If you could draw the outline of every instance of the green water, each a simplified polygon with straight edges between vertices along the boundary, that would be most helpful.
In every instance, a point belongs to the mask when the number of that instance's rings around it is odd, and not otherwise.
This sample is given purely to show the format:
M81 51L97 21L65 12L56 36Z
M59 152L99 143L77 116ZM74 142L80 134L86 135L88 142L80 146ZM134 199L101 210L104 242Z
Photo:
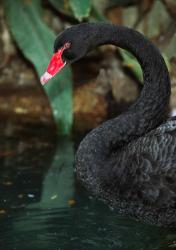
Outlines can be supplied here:
M82 189L79 184L75 181L73 169L74 149L73 143L68 138L58 138L57 141L41 135L30 136L27 137L21 136L10 138L0 137L0 244L0 249L5 250L61 250L65 249L82 250L102 249L123 250L129 249L142 250L157 250L176 249L176 234L174 229L163 228L144 224L128 218L123 217L110 209L100 201L91 196L91 194Z

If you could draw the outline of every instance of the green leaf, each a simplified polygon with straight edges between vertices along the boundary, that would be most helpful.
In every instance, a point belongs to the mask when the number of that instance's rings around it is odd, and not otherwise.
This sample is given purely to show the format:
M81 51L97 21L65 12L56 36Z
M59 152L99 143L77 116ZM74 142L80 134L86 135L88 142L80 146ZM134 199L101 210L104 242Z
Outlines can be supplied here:
M168 54L162 53L162 55L164 59L167 66L169 73L171 70L171 65L169 59L170 58L166 55Z
M123 13L122 11L123 17L123 25L133 28L135 24L138 17L138 10L137 6L131 6L127 8L123 8Z
M89 20L98 21L108 21L106 17L104 15L104 11L106 7L107 3L106 0L102 0L96 1L98 0L92 0L91 12L91 16L90 16Z
M164 32L169 29L167 28L169 27L172 20L165 7L162 1L156 0L153 5L150 11L142 20L137 27L137 30L145 34L148 38L160 36L159 35Z
M119 49L120 51L120 53L123 59L123 65L133 72L137 79L141 82L143 81L143 75L141 67L136 58L129 52L125 50L121 49ZM171 71L171 68L169 60L166 54L162 54L163 57L167 66L169 71Z
M71 14L71 12L68 0L49 0L49 1L56 10L58 10L63 13L67 14Z
M92 21L93 18L93 21L105 21L103 22L107 21L106 17L93 5L92 4L92 9L91 14L92 14L90 18L88 19Z
M175 33L171 40L165 52L169 59L171 59L175 57L176 59L176 35Z
M91 6L91 1L89 0L69 0L70 6L73 12L75 17L80 21L84 20L83 19L83 18L88 17L90 12Z
M40 17L39 12L41 11L40 4L40 0L27 1L15 0L4 0L3 2L7 19L9 25L14 38L20 48L27 59L31 61L34 65L37 71L39 77L43 74L50 59L52 55L53 48L53 44L55 37L54 33L43 23ZM67 134L70 132L72 124L72 90L71 71L69 67L67 67L44 87L45 90L50 102L55 120L61 134Z
M143 78L142 70L140 65L137 60L130 52L126 51L127 50L120 49L120 53L123 59L123 65L131 70L137 78L138 80L142 82Z

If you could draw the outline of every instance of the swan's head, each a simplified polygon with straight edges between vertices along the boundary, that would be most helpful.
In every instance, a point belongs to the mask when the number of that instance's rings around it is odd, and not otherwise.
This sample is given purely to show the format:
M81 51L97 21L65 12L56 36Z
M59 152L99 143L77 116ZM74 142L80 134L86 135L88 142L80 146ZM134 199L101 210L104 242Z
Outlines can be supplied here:
M85 23L83 24L76 25L67 29L58 35L54 43L54 53L50 61L46 71L42 77L41 78L41 83L44 84L48 81L66 65L66 64L71 63L78 60L86 54L90 48L89 44L91 44L90 38L91 40L90 24L86 23Z

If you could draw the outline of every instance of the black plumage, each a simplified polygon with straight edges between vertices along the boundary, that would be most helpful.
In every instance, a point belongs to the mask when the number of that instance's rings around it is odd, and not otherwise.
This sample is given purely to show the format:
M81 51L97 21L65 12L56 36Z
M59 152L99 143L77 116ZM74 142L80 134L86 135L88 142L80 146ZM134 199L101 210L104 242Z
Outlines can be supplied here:
M171 119L165 122L165 112L169 101L171 89L169 75L166 65L158 49L141 34L129 28L105 23L85 23L71 27L66 30L57 37L55 43L55 51L66 42L71 42L71 47L64 51L63 57L66 61L71 63L77 60L83 56L90 50L100 45L107 44L113 44L129 51L137 58L143 70L144 86L138 99L126 112L115 118L107 121L89 133L80 144L76 156L75 164L78 179L90 190L104 200L111 206L122 212L148 222L160 225L176 225L176 123L176 119Z

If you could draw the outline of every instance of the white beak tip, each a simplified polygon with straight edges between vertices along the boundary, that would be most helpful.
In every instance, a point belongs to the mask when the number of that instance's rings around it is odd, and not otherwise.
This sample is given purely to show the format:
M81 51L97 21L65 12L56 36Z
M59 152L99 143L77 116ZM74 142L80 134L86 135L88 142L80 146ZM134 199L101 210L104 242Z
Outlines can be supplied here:
M41 77L40 80L41 84L44 85L52 78L52 75L50 74L46 71Z

